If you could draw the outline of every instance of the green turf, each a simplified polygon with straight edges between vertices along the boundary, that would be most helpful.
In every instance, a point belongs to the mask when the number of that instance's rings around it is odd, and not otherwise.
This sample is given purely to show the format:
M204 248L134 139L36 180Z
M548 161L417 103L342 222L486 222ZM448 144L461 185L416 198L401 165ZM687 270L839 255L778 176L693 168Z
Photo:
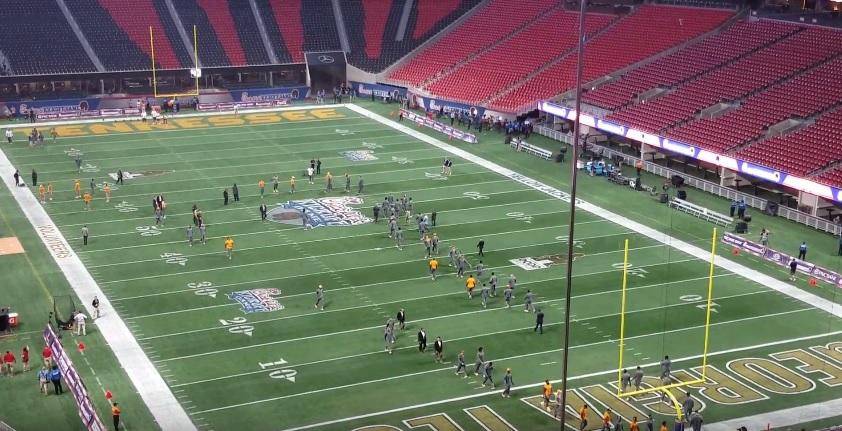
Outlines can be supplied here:
M442 180L438 175L445 152L342 108L311 113L255 114L211 120L173 120L167 130L125 134L89 126L60 129L59 143L45 148L3 148L21 171L38 170L40 181L53 183L57 196L46 208L201 429L285 429L483 393L476 380L453 377L451 364L437 364L415 350L414 335L423 326L431 342L439 334L445 341L448 362L464 349L470 366L479 345L496 364L498 381L506 367L513 368L518 386L560 379L565 264L528 272L513 265L511 259L565 254L569 205L466 161L455 158L454 175ZM569 373L576 387L609 388L617 365L622 249L628 239L633 273L628 283L626 364L654 363L665 354L688 359L674 368L701 366L705 314L698 298L707 295L708 264L607 221L580 211L576 217L577 258L575 262ZM260 201L272 208L289 200L343 196L343 173L351 173L354 197L359 176L367 181L361 204L353 204L364 215L387 194L412 196L418 213L438 212L437 232L445 249L454 244L476 264L475 245L481 237L488 244L484 262L504 280L513 272L518 278L518 293L512 309L504 309L501 297L492 298L487 309L465 295L464 279L456 279L444 256L439 281L429 280L424 253L411 226L406 227L406 247L400 252L386 234L385 223L309 228L258 220ZM723 371L731 361L838 341L838 335L795 342L785 340L842 331L840 321L732 273L717 269L710 346L712 364ZM579 197L709 250L712 225L669 210L643 195L583 176ZM539 393L535 388L518 390L511 399L487 396L322 427L339 430L379 424L407 427L402 420L445 412L465 430L483 429L461 409L486 405L520 430L552 426L554 420L519 400ZM455 145L565 191L568 167L514 152L494 133L485 133L479 146ZM829 383L819 382L799 394L784 395L756 388L768 400L745 404L706 404L706 421L715 422L835 398ZM15 210L2 211L29 252L25 255L0 257L0 265L23 268L29 258L55 292L68 290L25 219ZM113 182L107 175L118 170L146 175L114 187L110 204L95 190L92 212L85 212L72 190L73 179ZM264 288L280 288L283 311L244 314L226 294ZM86 355L106 388L128 384L93 327ZM782 241L807 236L819 260L823 237L789 223L761 218ZM393 355L383 352L383 324L401 308L406 308L410 325L398 338ZM184 232L193 204L203 209L208 227L208 244L187 245ZM310 185L300 176L310 158L316 157L335 175L334 192L325 195L323 178ZM151 418L131 392L121 402L130 428L151 429ZM533 333L534 316L521 310L524 290L533 289L547 317L544 336ZM28 297L34 316L47 306L44 292L36 306L28 271L18 270L21 300ZM164 225L155 227L150 200L161 193L169 203ZM258 197L257 183L279 174L282 194ZM11 414L23 430L56 425L47 418ZM339 152L369 149L378 160L352 161ZM222 204L222 190L238 183L241 201ZM70 148L81 151L89 172L76 174ZM315 286L325 285L325 310L313 309ZM232 261L224 258L222 241L228 235L237 241ZM778 269L739 256L739 263L776 274ZM91 229L91 243L84 248L77 237L83 224ZM72 403L63 408L66 423L77 427ZM805 288L837 301L834 288ZM650 411L646 399L631 402L640 414ZM297 193L289 194L288 179L297 176ZM667 409L654 405L656 416L666 418ZM768 347L744 351L739 349L769 343ZM380 105L365 105L388 115ZM21 331L38 330L35 322ZM780 361L792 370L798 363ZM823 375L807 373L816 382ZM538 144L556 146L536 137Z

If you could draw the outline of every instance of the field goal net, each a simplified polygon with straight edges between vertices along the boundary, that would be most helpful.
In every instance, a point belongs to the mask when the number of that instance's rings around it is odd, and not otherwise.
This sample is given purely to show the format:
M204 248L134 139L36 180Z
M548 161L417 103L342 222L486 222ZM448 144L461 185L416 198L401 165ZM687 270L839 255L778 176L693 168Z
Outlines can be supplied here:
M77 309L73 297L70 295L60 295L56 296L53 296L53 313L55 320L55 322L60 329L69 329L73 322L73 314Z

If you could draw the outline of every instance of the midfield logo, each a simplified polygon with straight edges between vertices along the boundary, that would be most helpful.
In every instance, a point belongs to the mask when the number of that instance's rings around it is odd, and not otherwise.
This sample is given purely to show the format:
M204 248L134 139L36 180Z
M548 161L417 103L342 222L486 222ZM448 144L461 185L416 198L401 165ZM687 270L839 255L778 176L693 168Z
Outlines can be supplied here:
M139 171L133 172L123 171L123 180L136 179L142 177L149 177L162 175L168 172L172 172L173 171L155 170L151 170L147 171ZM109 173L109 175L115 182L118 178L116 171L115 173Z
M306 224L313 228L323 226L353 226L367 223L372 220L350 205L361 205L365 202L359 197L344 196L346 197L331 197L289 201L268 211L268 219L275 222L300 226L304 225L303 216L307 217Z
M585 255L582 253L574 253L571 260L568 255L564 254L546 255L538 257L532 257L511 259L510 262L523 269L529 271L541 269L545 269L553 265L560 264L566 264L575 259Z
M264 289L254 289L234 292L227 294L228 299L238 302L241 306L242 311L246 314L261 312L271 312L283 310L285 308L274 298L281 295L281 290L274 288L266 288Z
M339 153L352 161L371 161L378 160L378 157L375 156L373 151L369 150L354 150L350 151L344 151Z

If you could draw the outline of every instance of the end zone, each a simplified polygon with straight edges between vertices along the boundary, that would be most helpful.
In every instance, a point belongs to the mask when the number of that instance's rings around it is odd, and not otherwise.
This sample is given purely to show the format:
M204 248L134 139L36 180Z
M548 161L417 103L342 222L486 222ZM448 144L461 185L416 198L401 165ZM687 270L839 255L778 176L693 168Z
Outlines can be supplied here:
M7 255L19 254L26 253L17 237L4 237L0 239L0 256Z

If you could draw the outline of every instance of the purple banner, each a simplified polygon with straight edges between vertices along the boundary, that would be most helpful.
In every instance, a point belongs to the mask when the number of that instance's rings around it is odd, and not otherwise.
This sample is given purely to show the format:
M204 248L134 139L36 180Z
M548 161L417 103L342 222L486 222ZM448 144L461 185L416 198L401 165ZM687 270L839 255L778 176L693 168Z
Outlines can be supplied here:
M723 242L734 247L739 248L778 265L788 268L794 257L767 247L760 244L730 233L725 233L722 238ZM796 259L797 263L797 271L810 276L814 278L842 288L842 275L807 262Z
M39 113L35 114L38 120L59 120L83 118L105 117L122 116L139 116L139 111L135 108L131 108L127 109L113 109L91 110L61 111L54 111Z
M428 127L452 137L473 144L478 143L477 138L475 135L461 131L451 126L444 124L407 110L401 109L403 117L409 119L409 120Z
M52 351L53 359L61 374L62 379L72 394L77 404L79 415L88 431L105 431L106 429L97 414L89 397L85 386L52 327L48 324L44 330L43 337L47 345Z

